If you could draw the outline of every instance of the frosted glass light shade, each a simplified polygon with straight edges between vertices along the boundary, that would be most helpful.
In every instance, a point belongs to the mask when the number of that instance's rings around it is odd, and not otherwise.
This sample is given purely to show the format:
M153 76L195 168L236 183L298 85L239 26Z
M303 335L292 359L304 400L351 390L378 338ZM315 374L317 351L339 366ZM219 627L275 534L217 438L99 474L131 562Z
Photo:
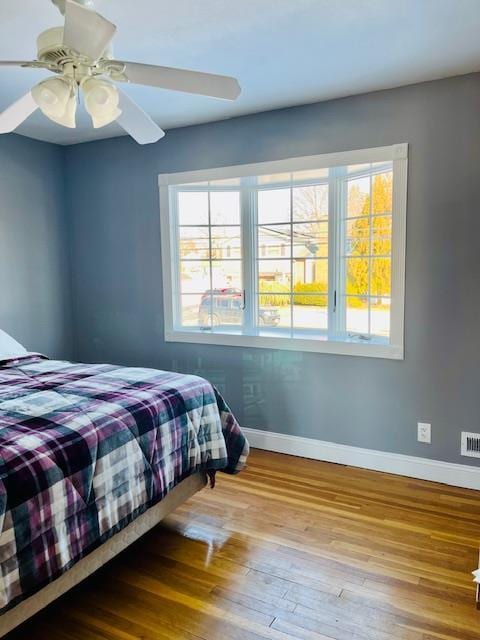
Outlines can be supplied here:
M63 126L70 128L76 128L76 123L75 119L76 113L76 98L75 83L65 78L50 78L36 85L32 90L32 96L39 107L46 117L55 122Z
M85 106L92 119L94 128L100 128L114 122L122 113L119 107L119 93L116 87L109 82L96 78L88 78L83 82L81 86L85 99Z

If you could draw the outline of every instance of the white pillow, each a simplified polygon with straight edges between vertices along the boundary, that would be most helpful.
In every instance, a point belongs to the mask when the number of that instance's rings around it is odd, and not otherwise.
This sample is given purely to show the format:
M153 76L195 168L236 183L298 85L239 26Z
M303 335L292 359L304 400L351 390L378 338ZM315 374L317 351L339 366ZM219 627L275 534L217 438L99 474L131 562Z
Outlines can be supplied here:
M0 329L0 360L4 360L17 357L23 356L28 353L24 347L5 332Z

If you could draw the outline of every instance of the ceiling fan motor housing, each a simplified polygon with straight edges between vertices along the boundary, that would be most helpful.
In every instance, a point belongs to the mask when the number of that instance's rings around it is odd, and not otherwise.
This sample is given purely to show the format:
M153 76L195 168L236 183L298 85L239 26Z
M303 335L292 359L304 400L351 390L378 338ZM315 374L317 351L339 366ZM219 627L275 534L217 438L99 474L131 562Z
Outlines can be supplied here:
M56 27L47 30L40 34L37 40L38 59L53 64L58 64L67 59L72 57L72 52L63 46L63 37L64 31L63 27Z
M45 31L38 36L37 41L38 59L58 68L58 72L67 63L84 63L85 61L78 53L67 47L63 44L64 38L64 27L55 27ZM102 57L103 60L113 59L113 46L109 45Z

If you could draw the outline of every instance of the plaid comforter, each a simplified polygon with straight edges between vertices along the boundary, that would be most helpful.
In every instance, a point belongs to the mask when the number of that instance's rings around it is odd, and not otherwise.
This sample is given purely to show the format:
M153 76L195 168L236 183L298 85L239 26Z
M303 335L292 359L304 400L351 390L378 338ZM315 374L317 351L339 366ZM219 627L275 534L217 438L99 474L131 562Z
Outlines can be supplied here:
M203 378L149 369L119 367L108 365L89 365L47 360L40 356L0 363L0 613L42 588L159 501L179 482L198 470L236 472L244 466L248 452L248 445L237 423L219 393Z

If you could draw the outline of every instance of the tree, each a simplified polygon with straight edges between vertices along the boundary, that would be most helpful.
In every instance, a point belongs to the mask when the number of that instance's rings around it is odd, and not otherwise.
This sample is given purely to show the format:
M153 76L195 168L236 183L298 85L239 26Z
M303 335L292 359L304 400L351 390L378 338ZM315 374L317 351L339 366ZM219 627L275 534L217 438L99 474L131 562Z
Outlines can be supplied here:
M349 214L362 216L348 223L347 236L347 242L349 254L353 259L348 261L346 289L347 294L361 296L370 294L379 298L390 296L391 270L391 222L392 200L392 172L375 175L372 182L372 198L368 195L362 195L357 185L353 185L349 193L349 203L348 210ZM363 302L351 300L350 306L362 306ZM371 269L369 286L369 268ZM381 300L377 300L377 304L381 304Z
M298 187L293 189L293 221L302 223L301 227L295 226L293 241L297 248L302 248L302 257L328 257L328 187L324 185L313 185L315 186Z

